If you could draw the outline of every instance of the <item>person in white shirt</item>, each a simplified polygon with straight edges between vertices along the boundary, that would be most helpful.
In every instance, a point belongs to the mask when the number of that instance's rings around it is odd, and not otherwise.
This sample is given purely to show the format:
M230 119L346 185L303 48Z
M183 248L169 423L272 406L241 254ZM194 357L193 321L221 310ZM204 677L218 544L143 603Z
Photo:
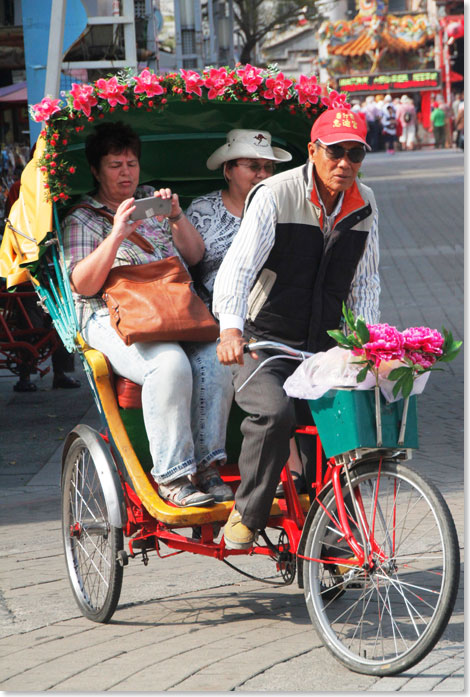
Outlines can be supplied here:
M221 333L217 353L222 364L231 365L236 390L254 371L264 352L244 357L243 348L250 339L270 339L313 352L325 350L333 345L327 331L339 327L343 302L369 323L378 322L379 285L378 214L373 191L356 180L367 146L367 127L363 118L347 109L324 111L313 124L307 164L267 178L249 193L241 226L223 261L215 281L213 309L220 322ZM253 543L256 530L265 528L281 471L289 456L289 441L297 421L294 403L283 390L283 383L296 367L295 362L279 360L266 364L234 398L248 415L242 425L244 437L239 463L241 482L235 497L235 506L224 528L225 544L234 549L249 548Z

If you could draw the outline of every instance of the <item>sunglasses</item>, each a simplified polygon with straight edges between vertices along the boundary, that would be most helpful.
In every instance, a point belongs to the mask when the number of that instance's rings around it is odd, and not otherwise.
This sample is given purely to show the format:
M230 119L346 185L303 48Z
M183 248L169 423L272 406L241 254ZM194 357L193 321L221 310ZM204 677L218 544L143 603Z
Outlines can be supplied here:
M263 165L256 162L252 162L248 163L240 162L235 162L235 166L241 166L245 167L249 169L254 173L258 174L263 170L269 175L274 174L275 170L275 165L273 162L267 163Z
M367 152L364 147L354 147L350 149L347 149L340 145L334 144L327 146L316 140L316 145L325 150L326 157L331 160L339 160L347 157L351 163L357 164L363 161Z

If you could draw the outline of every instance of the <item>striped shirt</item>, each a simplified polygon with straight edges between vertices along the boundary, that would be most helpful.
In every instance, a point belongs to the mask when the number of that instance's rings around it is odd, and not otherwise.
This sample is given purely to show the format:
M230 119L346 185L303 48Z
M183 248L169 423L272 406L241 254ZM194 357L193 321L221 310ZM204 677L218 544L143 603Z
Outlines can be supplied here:
M215 280L213 308L214 314L219 318L221 331L230 328L237 328L243 331L247 311L248 295L274 244L277 219L277 211L272 191L263 185L256 193L244 215L241 226L222 264ZM378 213L374 217L363 254L357 266L346 305L356 316L362 316L368 324L379 322L379 300L380 290L379 265ZM334 218L340 213L339 205L328 218L325 213L325 208L322 203L324 211L324 222L323 233L326 239L334 228ZM306 194L310 199L310 192L314 182L313 177L312 163L309 163L308 175L310 183L306 190Z
M64 220L62 232L66 267L69 277L77 264L94 251L110 232L112 228L111 222L101 215L94 213L91 209L82 208L74 211ZM154 217L143 220L136 231L152 244L155 250L151 253L143 251L139 246L126 238L119 247L113 266L136 264L144 264L174 255L179 255L172 242L171 234L167 220L160 222ZM73 293L78 322L81 332L93 313L102 314L108 314L108 309L100 294L90 297ZM86 195L81 198L81 203L85 203L97 208L102 208L113 215L115 213L90 196ZM136 199L153 195L154 188L147 186L140 186L135 193Z

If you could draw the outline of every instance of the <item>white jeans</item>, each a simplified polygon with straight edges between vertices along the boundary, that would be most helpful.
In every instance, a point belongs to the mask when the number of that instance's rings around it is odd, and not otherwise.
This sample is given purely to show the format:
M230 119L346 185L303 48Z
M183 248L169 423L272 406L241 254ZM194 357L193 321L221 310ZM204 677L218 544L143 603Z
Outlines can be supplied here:
M182 344L171 342L142 342L127 346L110 325L109 315L98 315L94 313L84 328L83 335L88 344L106 355L116 373L142 386L142 399L143 415L153 462L152 474L158 483L168 482L178 477L191 474L213 461L226 459L225 445L226 429L233 393L231 372L229 368L220 364L217 358L215 343L186 342Z

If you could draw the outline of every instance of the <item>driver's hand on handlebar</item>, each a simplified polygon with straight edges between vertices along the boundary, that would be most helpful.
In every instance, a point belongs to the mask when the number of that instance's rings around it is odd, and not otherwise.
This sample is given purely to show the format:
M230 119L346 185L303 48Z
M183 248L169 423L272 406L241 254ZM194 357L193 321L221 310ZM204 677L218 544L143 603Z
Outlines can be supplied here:
M244 348L247 344L240 330L235 328L233 329L226 329L221 332L220 337L220 341L217 347L217 355L220 362L224 365L228 365L236 363L243 365L244 361L243 355L244 353ZM256 359L258 358L257 353L252 353L252 356Z

